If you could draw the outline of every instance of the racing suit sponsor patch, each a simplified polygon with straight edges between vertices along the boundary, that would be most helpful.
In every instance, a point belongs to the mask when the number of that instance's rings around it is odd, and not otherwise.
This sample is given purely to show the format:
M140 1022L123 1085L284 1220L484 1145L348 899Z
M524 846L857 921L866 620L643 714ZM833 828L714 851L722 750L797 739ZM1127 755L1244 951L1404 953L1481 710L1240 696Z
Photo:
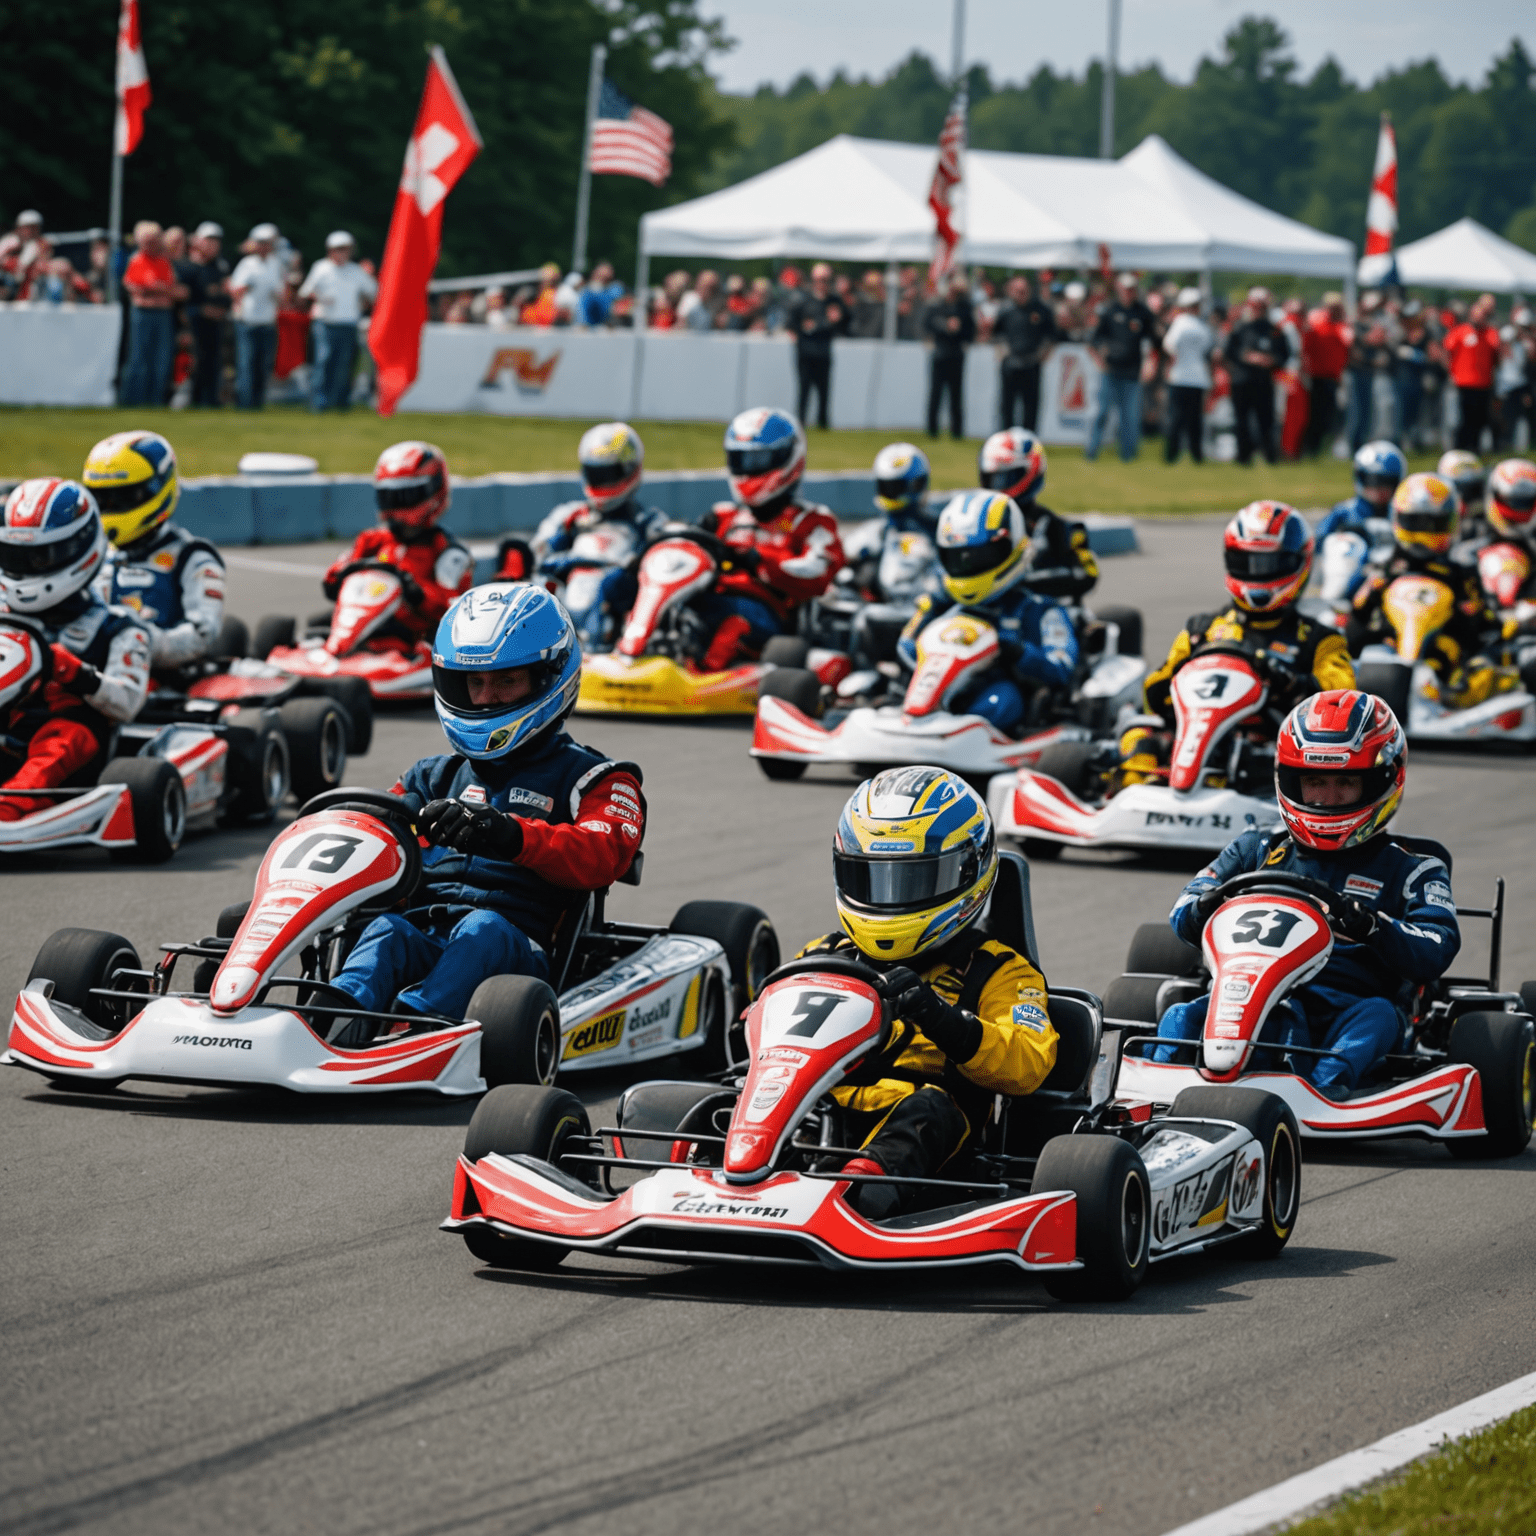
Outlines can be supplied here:
M638 827L627 822L620 823L620 831L627 837L634 839L638 839L640 835Z
M1436 881L1428 883L1424 890L1424 900L1428 903L1453 911L1455 907L1450 887L1443 882Z
M1343 893L1349 896L1375 898L1379 896L1383 888L1383 882L1357 874L1352 874L1346 880Z
M579 829L604 833L611 833L613 829L611 823L602 820L590 819L578 823Z
M509 805L529 805L548 814L553 810L554 802L551 797L532 790L513 786L507 793L507 801Z
M1048 1016L1044 1009L1032 1004L1022 1003L1014 1006L1012 1010L1012 1020L1014 1024L1022 1026L1037 1032L1042 1032L1048 1022Z
M477 784L469 784L463 789L458 798L463 803L483 805L487 803L487 793L484 786Z

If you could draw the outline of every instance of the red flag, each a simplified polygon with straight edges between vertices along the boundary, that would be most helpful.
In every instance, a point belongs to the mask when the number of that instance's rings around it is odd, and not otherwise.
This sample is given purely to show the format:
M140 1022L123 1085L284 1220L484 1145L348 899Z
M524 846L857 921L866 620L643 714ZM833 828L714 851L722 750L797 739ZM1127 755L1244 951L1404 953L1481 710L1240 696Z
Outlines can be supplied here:
M1383 255L1391 251L1394 235L1398 225L1397 206L1397 159L1394 133L1389 114L1383 112L1382 117L1367 213L1367 232L1364 255Z
M439 256L444 200L484 144L441 48L433 48L422 100L407 151L379 278L379 292L369 330L369 346L377 367L379 414L392 415L399 400L418 375L421 330L427 319L427 286Z
M115 147L118 156L132 155L143 136L143 114L152 102L152 95L140 35L138 0L121 0L116 59L116 83L117 109L115 123Z
M967 93L963 87L956 95L941 130L938 143L939 153L928 201L936 219L936 245L928 276L929 288L937 289L953 268L955 251L961 239L961 233L952 220L953 192L962 180L962 157L966 143L967 121Z

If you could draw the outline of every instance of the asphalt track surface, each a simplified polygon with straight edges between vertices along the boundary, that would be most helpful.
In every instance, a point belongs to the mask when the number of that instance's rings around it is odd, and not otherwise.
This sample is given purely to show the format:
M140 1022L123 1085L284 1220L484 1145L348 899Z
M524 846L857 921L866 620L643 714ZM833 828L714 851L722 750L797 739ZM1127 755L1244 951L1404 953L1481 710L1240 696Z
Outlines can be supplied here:
M0 1351L0 1534L29 1532L622 1533L1025 1530L1035 1533L1157 1533L1536 1369L1536 1249L1531 1236L1536 1153L1502 1164L1462 1164L1415 1142L1309 1158L1297 1236L1278 1262L1199 1257L1159 1267L1126 1305L1062 1307L1032 1281L984 1271L953 1280L698 1269L572 1258L551 1275L490 1272L438 1230L470 1104L130 1087L103 1099L68 1094L13 1069L0 1074ZM739 727L578 721L578 737L645 764L650 809L645 886L614 898L617 914L662 921L693 896L746 897L774 914L787 948L830 926L828 839L851 780L835 775L770 786L750 763ZM245 895L267 837L254 832L195 839L167 869L132 872L85 853L5 869L0 985L14 990L47 932L70 923L122 931L148 956L159 941L206 933L218 908ZM1536 976L1536 798L1530 759L1417 754L1401 826L1448 842L1462 904L1486 903L1496 873L1510 880L1505 978ZM1166 912L1182 878L1178 870L1070 856L1034 871L1037 928L1051 979L1101 989L1118 971L1133 926ZM1101 596L1145 608L1150 651L1219 593L1215 523L1144 524L1144 555L1109 561ZM244 617L319 607L311 578L250 563L316 565L321 549L241 551L232 604ZM379 787L442 740L428 714L385 718L353 780ZM626 1078L577 1084L602 1114ZM1474 937L1458 971L1483 953Z

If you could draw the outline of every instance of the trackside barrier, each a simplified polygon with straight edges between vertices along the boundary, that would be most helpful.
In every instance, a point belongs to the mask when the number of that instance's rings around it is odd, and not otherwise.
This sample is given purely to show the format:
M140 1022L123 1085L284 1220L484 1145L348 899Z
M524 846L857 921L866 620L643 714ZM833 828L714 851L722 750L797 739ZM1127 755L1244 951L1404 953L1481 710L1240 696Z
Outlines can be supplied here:
M329 539L348 539L377 521L370 477L366 475L317 475L208 477L184 480L177 517L189 530L219 545L290 544ZM452 504L445 522L460 537L482 539L513 531L531 531L555 504L580 496L580 483L575 475L506 473L479 477L454 478ZM706 470L648 474L642 499L681 520L696 521L715 502L730 498L725 476ZM825 504L841 519L852 520L873 516L874 480L865 472L812 472L805 477L808 497ZM1092 549L1103 555L1133 552L1138 547L1132 519L1086 515Z

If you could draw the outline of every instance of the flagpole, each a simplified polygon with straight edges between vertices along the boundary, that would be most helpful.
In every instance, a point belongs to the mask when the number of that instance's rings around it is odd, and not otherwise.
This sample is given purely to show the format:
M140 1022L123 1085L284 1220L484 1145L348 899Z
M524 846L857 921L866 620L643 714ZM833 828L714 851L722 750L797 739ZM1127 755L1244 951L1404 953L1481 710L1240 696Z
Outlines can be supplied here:
M1108 0L1108 31L1106 57L1103 79L1101 102L1100 144L1099 159L1114 159L1114 127L1117 60L1120 23L1120 0Z
M599 43L592 46L589 84L583 138L572 265L572 272L584 273L586 264L591 175L591 152L593 128L599 105L606 53L606 46Z
M123 157L118 151L116 116L114 112L114 129L109 216L109 250L106 297L108 303L117 303L117 259L121 241Z
M958 94L965 89L964 65L966 9L964 0L953 0L952 63L953 90ZM960 154L961 180L953 190L952 203L955 227L960 236L953 258L953 265L957 270L961 264L960 257L964 249L965 207L967 185L963 175L966 144L962 144ZM968 124L965 138L968 144Z

